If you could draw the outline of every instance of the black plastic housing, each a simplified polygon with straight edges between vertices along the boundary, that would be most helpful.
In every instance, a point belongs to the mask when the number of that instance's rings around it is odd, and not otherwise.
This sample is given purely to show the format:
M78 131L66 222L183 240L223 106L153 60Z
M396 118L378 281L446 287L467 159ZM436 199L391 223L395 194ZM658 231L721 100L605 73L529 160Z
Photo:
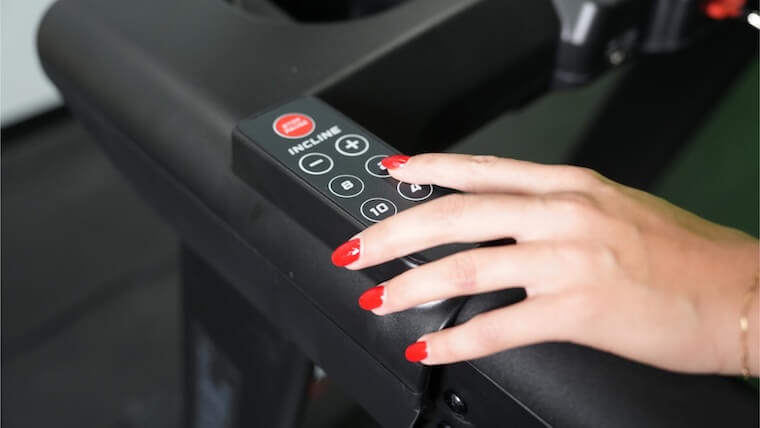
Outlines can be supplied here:
M471 404L468 419L500 427L540 419L559 426L695 426L728 413L738 425L757 426L756 396L732 379L675 375L651 369L633 369L629 362L591 350L563 345L539 346L469 363L430 370L404 361L402 348L425 332L441 328L448 318L418 310L381 318L369 316L355 308L358 295L377 283L368 272L349 272L329 265L331 247L235 175L230 167L233 129L239 120L300 95L317 95L405 153L446 147L504 109L519 106L546 89L551 82L559 38L559 19L550 1L474 0L415 0L356 21L299 25L278 14L253 15L216 0L60 0L49 10L39 29L39 50L43 66L72 109L139 192L175 227L187 245L304 354L317 363L384 427L405 427L442 409L438 397L448 389L476 389L490 397L487 408ZM484 296L467 299L456 323L499 302ZM426 385L428 376L447 382L440 394ZM472 426L466 417L451 421L458 426ZM678 397L677 406L664 411L671 397ZM525 142L507 141L503 144L524 148ZM506 421L489 415L512 415Z
M557 63L554 75L555 85L561 87L582 85L589 82L605 71L626 61L636 49L642 24L650 1L640 0L611 0L607 1L565 0L553 0L561 21L560 44L557 55Z
M326 24L297 24L277 15L255 16L219 1L197 0L138 0L129 4L96 0L64 0L55 4L44 18L38 38L43 67L61 91L68 106L85 122L101 145L138 190L174 226L190 248L210 264L307 355L320 366L385 427L412 426L420 411L430 369L406 362L402 349L425 333L450 324L453 301L441 303L429 317L424 308L381 318L364 313L355 305L360 293L378 283L369 272L349 272L329 264L332 249L238 178L231 170L231 134L238 120L303 94L318 95L409 154L425 147L446 146L510 105L520 105L549 86L557 28L556 16L549 2L533 2L526 5L499 1L417 0L360 20ZM472 46L490 46L498 43L499 55L485 54Z
M704 0L553 0L561 24L560 41L554 78L556 87L571 87L588 83L606 71L622 64L639 55L668 53L684 49L718 31L723 24L707 17L704 10ZM756 7L757 1L748 3L748 7Z
M670 52L687 47L691 43L700 38L705 36L719 24L706 17L702 8L704 2L699 0L658 0L653 5L643 30L640 48L643 52L654 53Z

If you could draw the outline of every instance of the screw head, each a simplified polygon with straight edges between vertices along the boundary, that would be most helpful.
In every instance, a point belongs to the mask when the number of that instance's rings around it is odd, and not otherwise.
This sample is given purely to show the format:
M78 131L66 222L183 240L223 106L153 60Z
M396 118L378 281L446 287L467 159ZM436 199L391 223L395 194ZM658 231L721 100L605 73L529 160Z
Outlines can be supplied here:
M622 50L615 50L611 52L610 53L608 57L610 63L614 66L620 65L621 64L625 61L626 57L626 53Z
M463 399L456 392L451 390L444 391L444 401L452 412L456 414L461 416L467 413L467 405Z

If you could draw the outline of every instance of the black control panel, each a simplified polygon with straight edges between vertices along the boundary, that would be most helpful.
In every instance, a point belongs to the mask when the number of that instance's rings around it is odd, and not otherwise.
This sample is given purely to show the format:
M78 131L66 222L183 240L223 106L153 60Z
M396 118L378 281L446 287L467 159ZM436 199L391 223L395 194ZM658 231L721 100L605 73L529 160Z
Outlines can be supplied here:
M238 175L331 245L337 245L364 228L416 205L453 191L428 184L410 184L394 180L380 162L385 158L398 153L395 149L324 102L312 97L301 97L257 116L240 122L234 134L233 157L233 168ZM404 258L407 264L419 264L470 247L463 245L447 245ZM271 180L281 181L283 186L271 186Z

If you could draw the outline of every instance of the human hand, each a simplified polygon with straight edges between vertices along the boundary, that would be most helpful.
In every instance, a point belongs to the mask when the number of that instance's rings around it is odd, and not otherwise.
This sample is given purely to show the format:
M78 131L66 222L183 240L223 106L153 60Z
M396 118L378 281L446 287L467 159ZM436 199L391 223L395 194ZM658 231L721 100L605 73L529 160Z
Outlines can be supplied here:
M361 269L445 243L480 242L512 237L518 244L464 251L408 271L368 291L360 298L360 306L381 316L433 301L515 287L525 287L527 298L519 303L482 314L461 325L427 334L407 349L406 358L426 364L441 364L477 358L515 347L546 341L570 341L674 371L733 374L741 373L743 346L738 322L744 303L758 271L758 241L742 232L711 223L649 194L613 182L588 169L569 166L552 166L495 157L445 154L425 154L409 158L399 155L383 160L393 177L408 183L433 184L466 192L442 197L404 211L364 230L333 253L333 262L349 269ZM758 302L755 294L749 309L749 370L758 374Z

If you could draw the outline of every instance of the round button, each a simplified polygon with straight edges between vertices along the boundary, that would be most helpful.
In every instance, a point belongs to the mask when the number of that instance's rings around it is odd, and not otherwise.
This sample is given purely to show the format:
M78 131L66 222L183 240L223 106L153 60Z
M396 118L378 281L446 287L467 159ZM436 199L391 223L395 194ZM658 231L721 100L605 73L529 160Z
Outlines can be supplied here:
M328 185L329 190L335 195L342 198L351 198L360 195L364 189L364 184L358 177L351 175L340 175L331 179Z
M315 122L310 116L300 113L288 113L277 117L273 123L273 129L276 134L284 138L291 139L296 139L305 137L312 133L316 127Z
M359 156L365 153L369 147L369 142L365 137L355 134L348 134L341 137L336 141L335 146L336 150L341 154L352 157Z
M397 186L397 190L400 195L406 199L412 201L420 201L424 200L428 198L432 195L433 191L433 187L430 185L408 184L410 183L399 182Z
M384 178L391 177L387 170L382 164L381 161L388 156L386 155L377 155L369 158L365 163L365 170L371 175L377 177Z
M371 198L363 203L360 208L361 214L370 221L377 222L394 215L397 213L397 206L392 202L383 198Z
M303 156L299 159L299 167L305 172L312 175L322 175L333 169L334 164L332 159L327 155L320 153L310 153Z

